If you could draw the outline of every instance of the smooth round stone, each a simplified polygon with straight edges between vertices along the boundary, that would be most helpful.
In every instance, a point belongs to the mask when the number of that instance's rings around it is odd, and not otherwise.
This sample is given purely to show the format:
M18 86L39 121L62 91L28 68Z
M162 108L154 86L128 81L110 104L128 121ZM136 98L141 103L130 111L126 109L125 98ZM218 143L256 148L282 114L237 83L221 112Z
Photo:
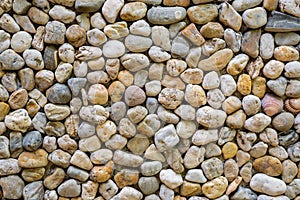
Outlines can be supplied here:
M142 18L146 15L147 9L147 5L145 3L141 2L131 2L133 3L129 3L125 4L120 12L120 15L121 19L128 21L134 21L138 20Z
M11 49L8 49L4 51L0 54L0 61L2 64L1 70L18 70L22 68L25 64L25 63L22 57L15 52L15 51ZM3 79L2 80L3 82Z
M11 39L11 48L16 51L16 52L21 53L27 49L29 49L31 46L32 36L28 33L24 31L21 31L14 34Z
M60 104L66 104L70 102L71 98L71 93L68 87L69 86L67 86L63 84L57 83L54 85L46 91L46 95L48 99L51 103Z
M143 52L147 50L151 47L152 43L152 40L149 38L141 36L129 35L125 38L125 45L128 50L134 52Z
M25 107L26 104L28 99L28 94L26 90L24 89L20 89L15 91L11 94L11 95L8 101L8 102L10 106L10 108L15 109L19 109Z
M293 62L289 62L285 65L284 69L285 71L284 75L289 78L296 78L300 77L300 69L299 71L300 66L300 62L298 61L291 61Z
M131 54L126 54L123 56L122 56L120 60L123 66L128 70L132 72L136 72L149 66L150 63L148 57L143 54L138 53L134 54L133 53Z
M81 192L81 188L79 183L75 180L73 179L69 179L62 183L58 188L58 194L64 197L75 197L79 196Z
M223 174L224 170L223 162L220 159L216 158L211 158L202 162L201 167L206 177L210 180L214 179L214 178L218 177Z
M141 177L138 182L138 185L141 190L143 193L143 194L147 195L155 193L159 188L159 182L156 177Z
M68 43L65 43L59 47L58 52L59 58L63 61L69 63L73 63L75 58L75 50L73 46Z
M23 53L23 57L27 66L35 70L40 70L44 68L44 63L42 55L40 52L34 49L26 49Z
M282 194L286 191L286 185L282 180L275 178L269 176L261 173L256 173L252 178L250 184L251 189L255 190L253 191L261 192L261 193L273 196L276 196Z
M43 182L43 183L45 187L51 190L56 189L63 181L66 175L63 169L58 167L55 167L52 172L52 173L45 177L44 181Z
M126 104L129 106L135 106L141 104L146 100L146 96L144 91L139 87L134 85L130 86L125 90L125 96L124 94Z
M174 109L178 107L181 103L183 99L184 95L185 94L181 91L177 89L173 88L164 88L159 95L158 100L166 109Z
M266 33L262 34L262 35L260 39L260 56L264 59L269 59L273 56L274 46L274 37L269 33Z
M117 40L108 40L103 46L103 55L108 58L114 58L121 57L125 52L125 47L123 43Z
M225 120L227 116L225 112L224 111L215 109L208 106L204 106L204 107L199 108L196 113L196 119L198 123L205 127L210 128L215 128L224 125ZM212 116L208 118L206 116Z
M71 25L65 32L66 37L69 43L75 47L79 47L83 45L86 41L86 32L83 28L78 25Z
M282 112L273 119L272 124L276 130L281 131L287 131L291 129L294 123L294 118L293 114L292 114L288 112Z
M153 28L152 26L152 31L151 38L153 42L156 46L160 47L167 51L170 51L171 47L170 37L170 33L168 29L166 27L162 26L154 26Z
M32 132L29 132L24 136L23 141L23 145L24 149L28 150L29 151L34 151L38 149L41 146L42 142L42 137L40 133L41 132L35 131L30 131Z
M96 28L88 31L87 32L87 37L88 43L94 46L99 46L107 41L107 37L106 36L103 32Z
M279 159L276 158L271 156L263 156L265 157L258 158L254 160L253 166L256 171L263 173L270 176L279 176L282 172L282 165Z
M54 73L52 71L48 70L41 70L35 74L35 80L37 87L40 91L43 91L47 89L51 86L53 85L54 79Z
M20 167L27 168L32 168L45 167L48 163L48 159L47 161L48 154L45 150L41 149L39 149L33 152L22 152L19 157L18 159L18 163Z
M243 21L246 25L248 27L252 29L255 29L264 26L267 22L267 13L265 9L261 7L259 7L257 8L249 9L244 12L242 16L243 20Z
M263 73L265 76L266 77L270 79L274 79L278 78L281 74L284 68L284 63L281 62L276 60L272 60L270 61L265 65L263 69Z
M98 104L103 105L107 103L108 99L108 92L104 85L100 84L93 84L95 85L91 85L88 92L88 97L89 101L93 104Z

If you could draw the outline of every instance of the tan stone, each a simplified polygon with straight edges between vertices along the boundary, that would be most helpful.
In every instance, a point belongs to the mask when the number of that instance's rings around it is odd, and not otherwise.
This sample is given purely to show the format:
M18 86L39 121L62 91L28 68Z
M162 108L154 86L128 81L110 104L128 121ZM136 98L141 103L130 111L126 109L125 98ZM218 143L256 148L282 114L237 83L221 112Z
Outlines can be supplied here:
M24 89L20 89L12 93L8 101L9 104L12 109L18 109L24 107L26 105L28 98L28 94L26 90Z
M226 178L222 176L219 177L214 179L204 184L203 183L202 190L203 194L207 197L211 199L214 199L223 195L226 190L227 186L228 186L228 182Z
M242 95L246 95L250 94L252 85L251 79L249 75L245 74L241 74L238 79L237 85L237 89Z
M205 71L219 71L226 67L226 66L229 62L233 56L233 53L231 49L226 48L216 52L208 58L206 59L201 60L198 64L198 68L199 68Z
M163 0L163 4L166 6L179 6L186 7L190 4L190 0Z
M9 112L10 108L8 104L4 102L0 102L0 121L2 121Z
M180 187L180 194L183 196L191 196L200 195L202 190L201 189L201 185L197 183L187 182L189 181L184 181L182 185Z
M116 102L120 101L123 97L123 95L125 91L125 86L119 81L115 81L111 83L108 89L108 93L112 102Z
M128 21L134 21L138 20L142 18L146 15L147 9L147 7L145 3L141 2L132 2L124 5L120 13L121 20L122 19Z
M205 40L198 30L194 23L192 23L190 24L183 29L181 33L187 38L194 44L199 46L203 44L205 41Z
M91 85L88 92L88 96L89 100L92 104L96 104L103 105L107 103L108 99L108 92L105 86L101 84L93 84L95 85Z
M119 188L122 188L126 186L136 184L138 183L139 175L138 171L128 170L129 169L124 169L117 173L114 177L114 179Z
M253 165L254 169L258 172L260 172L266 174L270 176L279 176L282 172L282 165L279 159L271 156L263 156L265 157L258 158L254 160Z
M218 15L218 10L216 5L214 4L203 4L199 5L190 7L187 11L188 16L191 21L192 22L198 24L206 24L206 23L214 20Z
M286 46L278 46L280 47L276 47L274 51L274 56L277 60L282 61L292 61L299 60L299 54L298 49L297 51L294 47Z
M22 177L25 181L30 182L37 181L43 178L43 177L45 173L45 168L35 168L33 169L24 169L22 172Z
M44 186L49 189L52 190L56 188L62 183L65 178L65 174L66 175L63 169L57 167L50 171L45 178L43 182Z
M259 76L252 80L252 93L256 96L260 98L263 98L265 94L267 86L266 88L266 79L262 77Z
M48 163L48 158L47 160L48 154L45 150L41 149L39 149L33 152L22 152L19 157L18 159L18 163L20 167L26 168L30 168L45 167Z
M105 182L110 179L113 173L114 163L111 161L104 166L94 166L91 171L90 173L90 177L92 181L99 182Z
M222 38L224 34L224 29L220 23L216 22L208 22L208 23L201 27L200 32L203 36L203 37L208 38Z
M238 146L235 143L231 142L227 142L227 144L226 142L222 148L222 151L224 159L227 159L232 158L236 155L238 150Z

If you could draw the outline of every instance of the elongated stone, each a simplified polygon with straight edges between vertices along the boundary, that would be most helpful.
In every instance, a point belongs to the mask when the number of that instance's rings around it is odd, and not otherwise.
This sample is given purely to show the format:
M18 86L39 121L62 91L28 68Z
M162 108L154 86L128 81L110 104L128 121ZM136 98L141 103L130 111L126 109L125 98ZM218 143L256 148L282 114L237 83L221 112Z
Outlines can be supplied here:
M149 21L153 24L158 24L163 25L172 24L180 21L186 17L186 11L184 8L180 7L152 7L152 8L148 10L147 17Z

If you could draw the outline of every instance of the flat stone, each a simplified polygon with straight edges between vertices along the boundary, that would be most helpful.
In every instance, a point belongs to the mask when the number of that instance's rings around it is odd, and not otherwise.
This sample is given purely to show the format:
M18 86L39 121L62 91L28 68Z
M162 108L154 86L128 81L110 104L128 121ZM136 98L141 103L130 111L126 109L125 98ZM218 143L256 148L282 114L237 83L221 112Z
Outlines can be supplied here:
M276 11L272 11L272 12L268 19L267 23L265 27L265 30L271 32L284 32L299 31L300 29L299 20L300 20L299 18Z
M44 41L47 43L52 44L63 44L65 40L66 28L64 24L58 21L51 21L46 24L45 31Z
M104 2L104 1L100 0L102 1L91 0L93 1L81 0L76 0L75 3L75 8L77 12L94 12L99 10L101 6Z
M224 171L224 168L223 163L220 159L216 158L211 158L202 162L201 167L206 177L210 180L211 180L222 175Z
M149 66L150 63L148 58L145 55L137 53L135 54L125 54L125 55L121 57L121 62L125 68L132 72L136 72Z
M259 172L263 173L270 176L279 176L282 172L282 165L279 159L275 158L271 156L266 156L259 158L255 159L254 163L253 164L254 169Z
M76 150L74 154L73 154L71 158L70 163L80 168L85 170L89 170L93 167L92 163L87 155L83 152L79 150Z
M150 48L152 44L152 40L149 38L144 37L142 36L128 35L125 39L125 45L129 51L134 52L142 52L146 51Z
M180 7L153 7L147 11L147 19L153 24L166 25L175 23L180 21L186 17L186 11L184 8Z

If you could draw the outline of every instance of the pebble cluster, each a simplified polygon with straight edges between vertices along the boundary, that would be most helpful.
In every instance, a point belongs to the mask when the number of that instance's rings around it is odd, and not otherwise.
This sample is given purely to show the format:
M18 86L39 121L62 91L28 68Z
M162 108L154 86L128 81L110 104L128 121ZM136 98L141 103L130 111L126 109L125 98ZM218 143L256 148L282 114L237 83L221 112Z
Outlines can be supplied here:
M300 199L300 64L299 60L300 38L300 0L105 0L0 0L0 199L49 200L205 200L209 199L228 200L277 200Z

